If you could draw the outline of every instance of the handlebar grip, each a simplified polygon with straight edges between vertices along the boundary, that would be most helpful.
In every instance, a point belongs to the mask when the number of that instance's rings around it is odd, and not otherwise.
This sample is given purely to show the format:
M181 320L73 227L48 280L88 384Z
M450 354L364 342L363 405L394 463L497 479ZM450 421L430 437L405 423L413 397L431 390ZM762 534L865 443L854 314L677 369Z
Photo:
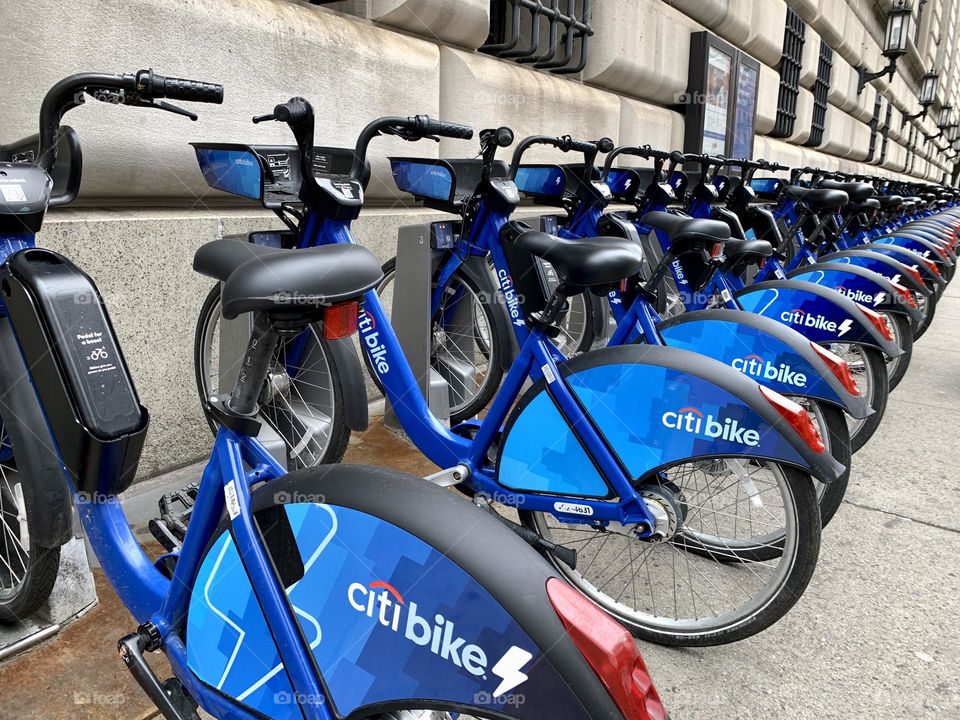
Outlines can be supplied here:
M435 135L437 136L468 140L473 138L474 130L469 126L432 119L425 115L419 115L411 119L415 126L417 132L423 135Z
M141 71L137 76L137 84L151 96L157 99L164 98L175 100L216 104L222 104L224 96L223 85L187 79L166 77L155 74L151 71Z
M597 147L598 151L605 154L610 152L614 149L615 145L611 138L607 137L602 137L594 143Z
M565 152L570 151L574 151L584 153L596 151L596 145L592 142L574 139L569 136L562 136L560 139L559 149Z
M289 124L296 124L311 117L313 112L310 104L305 98L299 97L293 97L285 103L279 104L274 108L274 116L277 121L285 122Z

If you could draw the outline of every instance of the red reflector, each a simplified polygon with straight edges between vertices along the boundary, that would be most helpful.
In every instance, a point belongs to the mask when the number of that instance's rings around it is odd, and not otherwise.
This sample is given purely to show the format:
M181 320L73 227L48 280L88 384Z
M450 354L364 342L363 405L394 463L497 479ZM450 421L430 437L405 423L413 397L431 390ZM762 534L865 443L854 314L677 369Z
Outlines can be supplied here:
M859 395L860 392L848 364L841 358L827 349L815 343L810 342L813 348L849 393L853 395Z
M803 407L773 390L761 385L760 390L766 399L793 428L814 452L820 453L825 450L825 445L818 430Z
M893 287L896 291L910 307L915 308L919 307L917 303L909 289L903 286L898 283L892 282Z
M887 322L886 318L875 312L863 306L857 305L861 311L886 340L893 341L894 337Z
M723 243L715 243L712 247L710 254L711 258L716 258L720 256L722 252L724 247Z
M332 305L325 309L323 317L323 335L325 339L331 340L349 337L358 330L359 301L349 301Z
M905 266L905 269L908 274L910 274L917 283L923 284L923 279L921 275L917 269L913 267L909 266Z
M608 691L626 720L664 720L667 715L633 637L619 624L582 595L560 579L550 578L546 587L549 598L568 633Z

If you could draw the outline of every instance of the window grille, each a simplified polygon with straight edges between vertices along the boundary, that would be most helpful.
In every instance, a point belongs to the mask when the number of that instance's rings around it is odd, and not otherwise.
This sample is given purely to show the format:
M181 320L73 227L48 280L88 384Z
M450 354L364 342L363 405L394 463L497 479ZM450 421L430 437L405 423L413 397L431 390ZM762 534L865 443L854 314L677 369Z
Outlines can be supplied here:
M813 147L819 146L822 142L825 129L825 123L834 52L825 41L821 40L819 55L818 71L813 91L814 101L810 136L805 145Z
M799 93L799 82L806 25L796 12L788 7L785 28L783 52L779 66L780 78L776 119L771 137L788 137L793 134L796 117L797 100Z
M575 74L582 71L587 62L588 38L595 33L590 23L590 0L490 0L491 18L490 35L479 51L558 74Z

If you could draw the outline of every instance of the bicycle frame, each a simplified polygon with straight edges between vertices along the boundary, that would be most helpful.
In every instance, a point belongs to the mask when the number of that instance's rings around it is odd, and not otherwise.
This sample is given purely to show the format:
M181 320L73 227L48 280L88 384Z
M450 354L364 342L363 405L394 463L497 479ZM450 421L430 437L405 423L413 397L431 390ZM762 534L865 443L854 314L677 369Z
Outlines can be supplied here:
M480 422L473 440L455 434L436 419L417 387L416 379L375 290L370 290L365 297L366 320L361 316L360 329L363 349L373 361L371 349L381 347L385 363L371 363L402 427L416 446L437 466L448 469L463 464L469 471L468 484L476 491L497 498L502 504L556 514L557 503L569 503L569 496L516 492L499 483L494 470L487 465L486 458L527 379L553 378L548 386L560 412L591 459L601 471L610 489L608 497L618 497L617 501L578 497L577 503L589 507L592 515L561 514L575 522L612 521L628 524L645 523L647 535L655 524L647 506L638 495L624 469L586 416L580 404L558 370L557 361L564 359L541 331L528 329L524 323L513 325L520 344L520 350L487 414ZM490 253L494 261L501 290L510 303L512 285L503 252L497 243L486 243L481 239L498 232L508 215L488 208L478 216L473 237L479 239L476 248ZM353 242L349 221L333 220L312 212L307 216L300 247ZM441 270L440 281L450 278L463 259L454 253ZM510 309L512 318L521 311L518 304Z

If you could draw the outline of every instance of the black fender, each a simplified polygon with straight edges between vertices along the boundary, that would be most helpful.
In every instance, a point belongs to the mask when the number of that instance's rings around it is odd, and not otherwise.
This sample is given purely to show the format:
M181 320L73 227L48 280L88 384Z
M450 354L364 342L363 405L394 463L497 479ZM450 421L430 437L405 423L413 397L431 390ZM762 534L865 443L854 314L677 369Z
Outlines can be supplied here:
M332 361L336 366L340 377L344 407L344 416L348 427L356 431L362 431L368 428L369 417L365 378L362 366L351 338L341 338L325 341L330 351Z
M279 477L253 493L251 507L261 525L275 517L270 509L278 504L277 497L294 498L322 497L324 505L358 511L390 524L430 546L472 578L510 615L543 654L526 669L530 676L518 689L528 701L509 713L523 720L540 720L544 707L557 709L546 714L571 720L623 720L623 715L566 630L547 593L547 584L559 577L549 564L502 522L456 495L412 475L379 467L348 465L326 465L295 471ZM288 538L289 524L279 519L270 526L274 535L266 544L289 552L293 538ZM400 697L395 700L366 706L358 715L371 716L410 706L410 698ZM432 594L438 590L429 587L416 598L432 618ZM214 536L214 540L230 527L226 516ZM436 597L436 611L446 602L456 602L456 598L446 598ZM465 532L481 542L464 542ZM416 586L398 588L401 592L416 591ZM496 686L497 678L491 677L486 684ZM322 554L317 565L324 572ZM559 695L544 696L551 690Z
M943 249L954 263L956 262L956 253L947 237L948 232L945 228L934 226L930 224L915 224L899 229L890 235L902 234L924 238L934 243Z
M68 541L72 534L72 500L61 463L44 415L8 318L2 317L0 321L0 414L9 436L26 503L31 510L29 517L29 530L32 540L42 547L59 547Z
M463 263L460 269L474 282L485 297L492 299L489 304L494 317L492 332L499 334L500 346L511 351L502 353L500 363L503 370L508 370L518 352L518 346L515 334L511 331L512 323L505 304L499 301L501 294L486 259L478 256L472 256Z
M910 290L926 297L933 294L929 287L922 280L918 280L907 271L908 267L907 263L898 260L890 256L865 249L851 248L820 256L819 260L825 262L841 260L841 265L843 257L858 258L863 258L879 265L885 266L891 272L898 276L897 282Z
M809 282L786 279L766 281L748 286L737 292L736 297L741 304L746 304L749 296L769 290L790 292L794 295L800 293L813 300L832 305L832 311L845 320L849 320L858 331L852 335L826 329L820 329L818 342L835 342L871 345L881 350L890 357L897 357L903 354L903 350L894 342L883 336L867 317L862 307L842 294L833 289ZM782 321L808 337L807 327L793 323L789 318ZM743 309L760 312L751 305ZM830 338L825 337L829 332Z
M912 250L898 245L884 243L870 244L862 246L865 250L877 252L892 257L905 264L915 268L929 285L939 294L946 287L947 283L940 272L933 269L939 267L934 260L926 258Z
M869 309L906 314L914 324L922 321L923 317L918 308L911 305L895 288L892 282L887 278L869 269L855 266L845 266L834 263L818 263L802 266L788 273L788 279L795 279L806 280L805 276L811 273L826 272L844 274L861 278L866 286L876 290L876 294L882 292L883 296L878 303L875 298L872 304L857 299Z
M660 326L661 333L670 346L671 329L692 322L715 321L727 322L754 328L764 334L774 337L788 347L810 365L819 369L819 376L829 387L836 397L824 397L824 393L808 394L798 390L789 394L813 397L821 401L831 403L843 409L855 418L865 418L875 412L863 396L850 393L836 375L826 365L809 340L800 333L774 319L742 310L724 309L709 309L682 313L666 320ZM718 360L722 359L710 351L717 348L713 347L698 348L698 352L709 353Z

